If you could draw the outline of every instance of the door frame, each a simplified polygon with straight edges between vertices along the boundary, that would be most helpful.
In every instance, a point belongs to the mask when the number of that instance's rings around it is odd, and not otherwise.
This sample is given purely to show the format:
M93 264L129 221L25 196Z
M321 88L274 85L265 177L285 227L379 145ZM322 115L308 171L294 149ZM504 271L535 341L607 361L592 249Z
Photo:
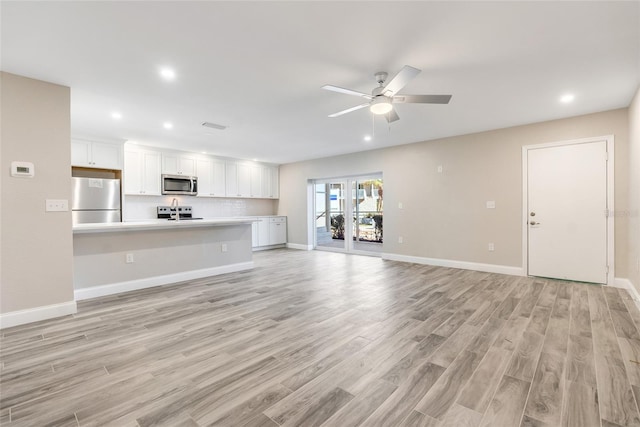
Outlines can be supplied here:
M606 148L607 152L606 165L607 183L606 188L607 193L606 197L607 203L606 213L607 221L607 263L608 267L607 276L607 285L613 285L615 278L615 234L613 208L614 210L614 175L615 171L614 164L614 135L604 135L606 136L593 137L529 145L522 146L522 242L522 263L524 276L528 276L529 269L528 260L528 248L529 246L528 235L528 154L529 150L539 149L581 144L603 141L606 141Z
M309 218L311 227L312 241L311 249L316 250L377 257L381 257L384 251L379 252L372 252L363 250L355 249L353 239L353 228L352 219L347 222L347 218L351 218L351 215L347 216L347 212L353 212L352 193L352 183L368 179L384 178L382 172L369 173L327 178L321 178L309 180L311 185L311 214ZM316 212L315 184L331 183L332 182L343 182L345 186L345 193L350 196L345 198L345 248L336 248L317 246L317 240L316 225L314 220Z

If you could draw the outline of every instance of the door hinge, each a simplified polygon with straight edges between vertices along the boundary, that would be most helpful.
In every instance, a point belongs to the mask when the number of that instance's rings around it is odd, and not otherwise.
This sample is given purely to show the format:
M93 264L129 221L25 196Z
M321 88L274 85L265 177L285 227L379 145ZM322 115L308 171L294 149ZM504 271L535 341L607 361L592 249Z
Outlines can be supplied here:
M606 274L610 273L609 272L609 266L606 266Z
M605 161L608 161L609 159L609 153L607 152L605 152Z

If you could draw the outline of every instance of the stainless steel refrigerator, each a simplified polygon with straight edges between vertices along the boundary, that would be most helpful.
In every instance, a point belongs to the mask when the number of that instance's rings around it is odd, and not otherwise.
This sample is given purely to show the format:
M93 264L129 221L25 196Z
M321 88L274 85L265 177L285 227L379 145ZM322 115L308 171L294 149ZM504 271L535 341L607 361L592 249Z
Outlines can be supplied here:
M121 214L120 179L114 179L88 178L72 177L72 212L73 224L119 222L121 221Z

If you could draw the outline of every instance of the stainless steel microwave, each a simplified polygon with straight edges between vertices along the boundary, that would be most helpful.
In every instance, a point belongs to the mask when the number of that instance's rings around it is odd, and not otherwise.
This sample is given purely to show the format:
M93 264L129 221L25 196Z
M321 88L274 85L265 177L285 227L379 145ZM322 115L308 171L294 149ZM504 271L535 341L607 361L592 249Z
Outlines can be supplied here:
M162 174L162 187L161 191L163 195L197 195L197 177L193 176L174 175Z

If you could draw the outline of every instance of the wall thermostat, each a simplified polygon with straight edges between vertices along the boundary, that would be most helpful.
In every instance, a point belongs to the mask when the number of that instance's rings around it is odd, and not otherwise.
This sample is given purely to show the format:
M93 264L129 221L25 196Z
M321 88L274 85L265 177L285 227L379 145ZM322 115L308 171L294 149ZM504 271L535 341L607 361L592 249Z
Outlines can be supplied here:
M11 164L11 177L26 177L30 178L34 176L35 171L34 164L30 162L12 161Z

